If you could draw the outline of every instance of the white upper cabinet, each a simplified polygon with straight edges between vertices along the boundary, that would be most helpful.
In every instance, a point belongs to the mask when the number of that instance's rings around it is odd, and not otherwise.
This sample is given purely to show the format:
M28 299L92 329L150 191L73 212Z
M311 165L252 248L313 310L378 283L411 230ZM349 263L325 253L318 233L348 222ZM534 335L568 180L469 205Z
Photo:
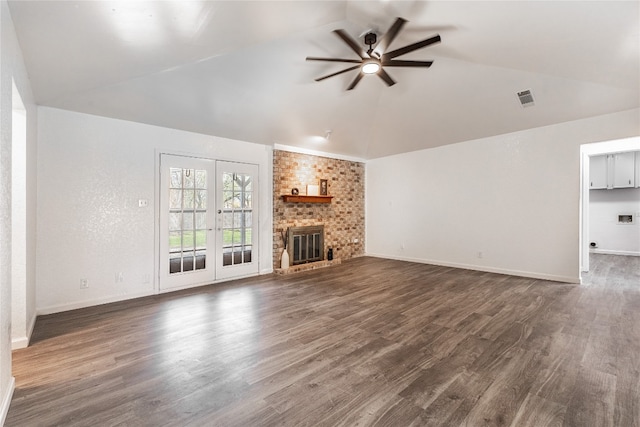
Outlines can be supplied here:
M608 165L608 155L600 155L596 156L590 156L590 189L606 189L608 181L607 177Z
M640 187L640 152L623 152L621 153L597 155L590 157L590 189L610 189Z
M640 151L639 151L635 153L635 186L636 188L640 188Z
M613 168L612 167L613 174L613 188L632 188L635 184L635 152L626 152L624 153L612 154Z

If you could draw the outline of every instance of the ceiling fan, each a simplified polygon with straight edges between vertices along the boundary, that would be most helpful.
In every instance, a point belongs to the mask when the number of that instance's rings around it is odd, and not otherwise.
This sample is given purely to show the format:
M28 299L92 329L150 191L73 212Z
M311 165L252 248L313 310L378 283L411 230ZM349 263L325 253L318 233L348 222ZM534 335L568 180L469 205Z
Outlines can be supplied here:
M326 58L314 57L307 57L306 60L313 61L352 63L356 65L314 80L319 81L354 70L361 69L347 89L352 90L366 74L377 74L389 87L396 83L385 70L384 67L430 67L434 61L395 60L394 58L441 41L441 37L437 35L389 52L385 52L407 21L399 17L382 37L378 44L373 48L377 41L377 35L371 31L364 36L364 43L370 47L366 52L352 37L342 29L333 30L361 59Z

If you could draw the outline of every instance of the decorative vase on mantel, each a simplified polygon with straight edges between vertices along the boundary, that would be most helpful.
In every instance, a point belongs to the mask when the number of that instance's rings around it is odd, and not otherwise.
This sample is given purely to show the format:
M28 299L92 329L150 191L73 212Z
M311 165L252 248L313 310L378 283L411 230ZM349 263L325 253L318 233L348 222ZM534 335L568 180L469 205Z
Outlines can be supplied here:
M284 248L281 257L281 269L285 269L289 268L289 256L288 252L286 248Z

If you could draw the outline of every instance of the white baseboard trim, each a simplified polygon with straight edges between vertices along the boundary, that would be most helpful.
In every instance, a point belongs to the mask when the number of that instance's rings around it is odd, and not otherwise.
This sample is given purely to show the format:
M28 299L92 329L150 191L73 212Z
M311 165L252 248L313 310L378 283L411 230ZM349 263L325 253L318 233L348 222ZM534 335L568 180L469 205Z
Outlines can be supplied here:
M205 282L193 284L191 284L180 286L178 286L166 289L162 288L158 289L157 294L163 294L190 289L207 286L214 284L219 282L212 282L209 281Z
M27 337L21 337L17 338L12 338L11 345L11 351L16 350L24 348L27 348L29 343L29 338Z
M15 378L11 376L9 386L5 395L2 399L2 406L0 409L0 426L4 426L8 412L11 402L12 398L15 388Z
M28 347L34 329L37 316L34 314L31 319L27 327L26 336L12 339L12 345L11 349L14 350Z
M242 275L220 279L213 281L209 281L201 283L193 284L167 289L160 289L157 294L163 294L172 292L177 291L190 289L195 288L220 284L234 280L238 280L251 277L256 277L261 273L255 274L257 273L250 273L252 274Z
M78 309L96 306L116 302L128 300L147 296L156 295L155 291L147 291L131 294L113 296L91 300L87 300L70 303L37 308L36 313L38 315L45 315Z
M590 249L590 253L601 254L613 255L632 256L640 256L640 252L630 251L619 251L615 250L599 249Z
M129 300L149 296L167 293L199 287L213 285L229 281L251 277L255 277L257 274L251 274L247 275L228 278L211 282L207 282L166 289L153 290L131 294L112 296L103 298L50 306L37 308L37 315L44 315L51 314L78 309L96 306L116 302ZM270 268L269 273L274 272Z
M27 336L29 342L31 338L34 330L37 318L37 313L34 313L27 328Z
M421 259L406 257L401 257L379 254L367 253L366 256L412 262L448 267L494 273L529 278L575 284L580 284L580 276L573 277L565 276L552 275L541 273L516 270L496 268L484 266L448 262L437 260Z

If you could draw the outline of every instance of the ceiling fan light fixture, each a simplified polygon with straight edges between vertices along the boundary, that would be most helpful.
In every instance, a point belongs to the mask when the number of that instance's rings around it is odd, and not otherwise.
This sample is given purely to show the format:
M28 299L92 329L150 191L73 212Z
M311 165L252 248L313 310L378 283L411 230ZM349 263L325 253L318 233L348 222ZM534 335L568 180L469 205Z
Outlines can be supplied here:
M377 43L377 34L371 32L364 33L364 42L369 48L365 51L355 39L342 29L337 29L333 31L360 59L339 58L307 57L306 60L353 64L345 69L314 79L320 81L359 69L358 73L345 90L349 91L355 88L365 75L375 74L389 86L393 86L396 82L387 72L386 67L422 67L427 68L431 66L433 61L404 60L395 58L404 55L433 44L441 42L441 37L436 35L424 40L413 43L391 51L387 51L407 20L398 17L389 29Z
M361 68L361 71L366 74L374 74L378 72L379 71L381 67L379 63L375 61L367 61L369 62L365 62Z

